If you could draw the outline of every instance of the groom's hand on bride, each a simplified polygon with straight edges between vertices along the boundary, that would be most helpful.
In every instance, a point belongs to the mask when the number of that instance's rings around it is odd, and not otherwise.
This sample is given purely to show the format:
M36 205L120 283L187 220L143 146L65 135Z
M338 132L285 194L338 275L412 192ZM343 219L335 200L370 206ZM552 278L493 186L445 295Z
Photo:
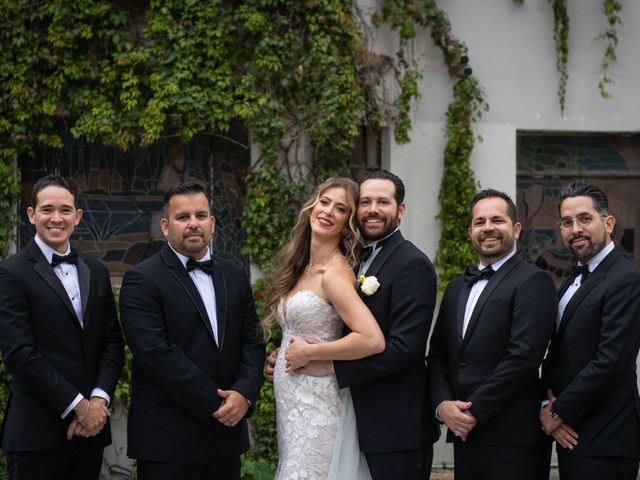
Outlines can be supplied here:
M280 348L276 348L270 355L266 357L266 361L265 376L268 380L273 380L277 358L278 353Z
M222 398L221 406L211 415L222 424L228 427L233 427L243 419L249 409L249 402L243 395L236 391L232 390L226 390L218 389L217 392L218 396Z
M316 360L318 361L312 361L303 367L296 370L295 369L295 373L304 374L306 375L320 377L332 375L334 373L333 368L333 361Z

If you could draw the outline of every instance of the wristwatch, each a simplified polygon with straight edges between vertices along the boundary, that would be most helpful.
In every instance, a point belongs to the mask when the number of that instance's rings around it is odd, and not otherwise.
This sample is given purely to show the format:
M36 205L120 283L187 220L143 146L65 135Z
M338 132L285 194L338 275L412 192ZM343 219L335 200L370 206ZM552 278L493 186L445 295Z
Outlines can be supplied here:
M558 413L557 413L550 409L549 412L550 416L552 420L557 421L561 419Z

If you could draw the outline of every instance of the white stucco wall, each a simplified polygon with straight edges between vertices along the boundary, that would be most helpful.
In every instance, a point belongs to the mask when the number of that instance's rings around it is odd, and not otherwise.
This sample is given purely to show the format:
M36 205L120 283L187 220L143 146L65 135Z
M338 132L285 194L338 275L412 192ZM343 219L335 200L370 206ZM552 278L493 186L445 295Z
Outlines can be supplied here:
M555 67L555 50L553 38L553 14L548 1L526 0L520 5L512 1L498 2L494 0L449 0L437 2L449 15L454 35L468 45L470 65L485 91L490 108L475 128L485 141L476 145L470 162L481 186L497 188L516 196L516 130L581 131L621 131L634 132L640 129L640 1L622 0L622 25L618 29L617 62L610 65L609 76L616 82L608 88L614 98L602 100L597 89L604 44L592 40L608 26L599 2L568 1L570 22L569 47L569 73L565 114L561 115L556 93L559 77ZM406 181L408 211L402 225L403 233L431 257L435 256L441 231L435 217L439 210L437 198L442 170L442 153L445 145L444 124L446 109L451 97L451 83L439 52L433 45L428 34L423 32L410 45L413 57L425 66L420 86L422 97L414 106L412 140L408 145L387 144L388 157L382 162ZM391 35L381 32L373 42L375 50L392 54L397 47Z

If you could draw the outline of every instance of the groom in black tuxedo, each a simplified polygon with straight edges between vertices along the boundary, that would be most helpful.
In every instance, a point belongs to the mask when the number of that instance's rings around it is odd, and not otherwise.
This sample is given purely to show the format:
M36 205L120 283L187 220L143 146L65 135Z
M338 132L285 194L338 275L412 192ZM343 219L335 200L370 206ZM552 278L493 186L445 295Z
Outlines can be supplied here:
M556 439L560 476L562 480L636 479L640 457L640 398L637 385L636 359L640 345L640 271L613 243L611 236L616 220L609 212L607 196L598 187L583 183L574 183L561 190L560 217L559 226L564 244L579 263L581 272L568 278L560 291L558 325L542 370L545 393L550 403L541 410L540 419L546 432Z
M111 442L108 409L124 362L122 334L118 323L109 272L101 262L83 255L71 247L69 240L83 213L76 205L77 192L74 184L59 176L49 175L38 180L33 186L30 206L27 210L29 221L35 226L36 236L21 250L0 264L0 345L5 366L11 377L10 394L2 428L2 449L6 452L9 478L13 480L98 480L100 473L103 449Z
M248 277L239 266L212 255L208 247L216 225L204 188L196 183L184 182L166 192L161 227L167 241L161 251L125 273L121 293L121 316L126 339L133 353L132 396L128 429L128 455L138 460L138 479L143 480L199 480L240 478L240 455L250 447L246 420L257 400L262 383L265 352Z
M410 242L404 239L398 228L406 207L404 201L405 188L401 178L385 170L375 170L367 173L359 182L360 192L357 211L358 223L366 245L358 272L359 276L366 279L359 289L359 294L378 322L385 337L386 345L384 352L360 360L325 362L312 361L299 372L314 375L327 375L335 373L340 388L350 387L356 416L360 449L365 455L373 480L384 480L392 478L407 480L423 480L430 475L433 453L433 443L439 438L439 429L429 410L424 357L434 309L437 289L435 272L429 259ZM267 374L273 371L276 355L270 355ZM369 284L374 276L380 286L369 289Z
M448 427L447 442L454 442L455 480L534 480L549 479L550 444L541 429L538 421L540 384L538 371L553 331L557 302L554 284L546 273L519 260L515 254L515 243L521 229L514 203L506 194L493 190L483 190L472 200L468 230L472 246L480 258L479 267L469 267L465 275L456 278L447 286L430 343L428 359L429 392L435 416Z
M380 285L373 294L359 290L361 297L379 324L385 337L386 344L384 352L363 359L351 361L333 361L333 367L340 388L350 387L357 421L360 449L364 452L373 480L394 478L423 480L430 475L433 453L433 443L439 438L439 429L429 410L426 383L425 349L434 311L437 289L435 271L427 256L401 235L399 225L406 208L404 201L405 188L401 178L385 170L369 171L359 182L360 190L357 212L359 226L365 240L365 248L358 274L367 277L375 277Z

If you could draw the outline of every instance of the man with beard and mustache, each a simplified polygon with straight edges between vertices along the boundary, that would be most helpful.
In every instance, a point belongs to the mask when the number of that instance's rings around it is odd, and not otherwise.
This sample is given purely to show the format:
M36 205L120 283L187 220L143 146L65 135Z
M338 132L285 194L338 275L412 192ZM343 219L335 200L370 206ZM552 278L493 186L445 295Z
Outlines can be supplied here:
M560 288L557 330L542 368L543 382L548 402L540 412L540 420L544 430L556 440L560 476L562 480L636 479L640 457L640 404L636 376L636 359L640 345L640 272L621 250L617 249L611 239L616 219L608 213L608 199L600 188L584 183L572 183L561 191L559 227L563 242L578 262L578 269Z
M472 246L481 259L478 265L468 267L464 275L452 280L445 292L431 339L427 360L429 393L435 417L448 427L447 442L454 442L455 480L535 480L548 479L550 459L550 443L541 430L538 420L540 387L538 370L553 331L557 301L553 282L545 272L516 258L515 243L522 228L516 217L517 209L508 195L488 188L477 194L471 203L468 231Z
M166 192L161 227L167 241L162 250L125 274L121 291L121 317L126 339L133 353L132 394L128 428L128 456L137 459L138 478L142 480L169 480L240 479L240 454L250 448L246 419L256 401L263 381L264 346L248 278L241 267L212 255L208 247L216 225L204 188L196 183L184 182Z
M340 388L350 387L356 415L360 449L364 454L373 479L425 480L430 475L433 453L433 444L439 436L439 429L429 410L426 385L425 349L434 311L437 287L435 271L427 256L400 234L399 225L406 208L404 202L405 186L400 178L386 170L375 170L367 173L359 182L360 190L357 212L359 227L366 244L358 273L367 283L375 278L380 285L370 291L364 282L358 292L380 326L385 337L386 346L384 352L360 360L325 362L312 362L298 372L313 375L335 374ZM272 355L268 361L273 365L276 358ZM273 370L268 366L267 374Z

